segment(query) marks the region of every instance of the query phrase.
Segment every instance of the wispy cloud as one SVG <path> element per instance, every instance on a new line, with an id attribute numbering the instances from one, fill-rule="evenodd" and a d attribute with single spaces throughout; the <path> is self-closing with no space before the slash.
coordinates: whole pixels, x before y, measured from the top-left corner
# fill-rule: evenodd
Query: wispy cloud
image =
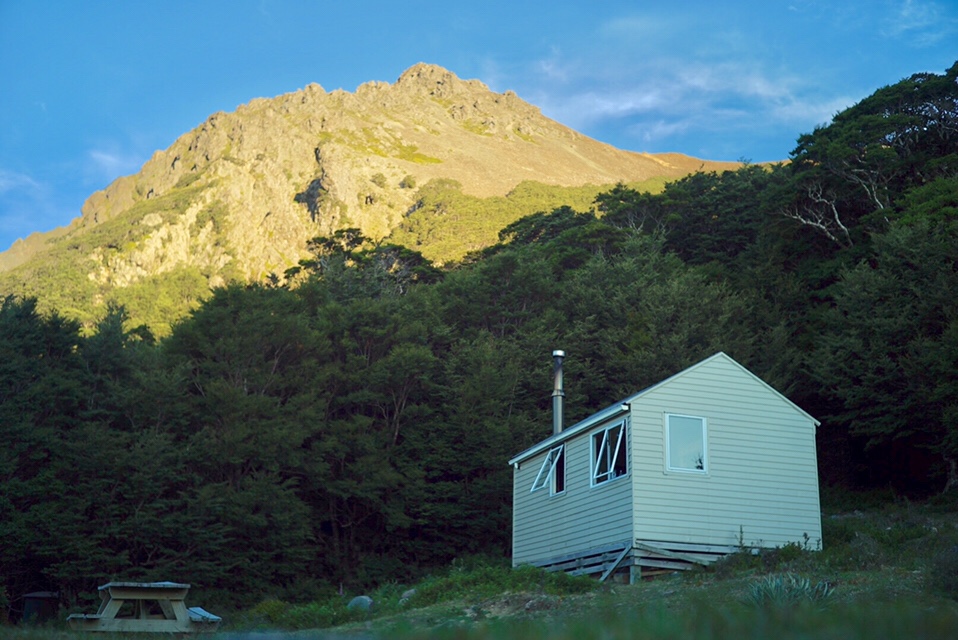
<path id="1" fill-rule="evenodd" d="M 564 114 L 564 121 L 586 123 L 609 118 L 620 118 L 649 113 L 654 113 L 664 108 L 670 102 L 665 95 L 655 89 L 649 87 L 645 88 L 631 88 L 623 91 L 609 92 L 586 91 L 563 96 L 562 105 L 550 105 L 551 109 Z"/>
<path id="2" fill-rule="evenodd" d="M 563 86 L 539 87 L 538 104 L 551 116 L 575 128 L 615 119 L 647 118 L 660 133 L 699 126 L 711 128 L 726 127 L 736 119 L 754 123 L 756 118 L 800 126 L 812 119 L 814 123 L 826 122 L 838 110 L 852 103 L 846 98 L 824 98 L 816 96 L 804 78 L 770 72 L 746 62 L 707 62 L 660 58 L 655 65 L 628 69 L 607 64 L 605 79 L 577 75 L 570 65 L 553 73 L 569 78 Z M 684 123 L 668 127 L 667 122 Z"/>
<path id="3" fill-rule="evenodd" d="M 88 157 L 91 162 L 92 173 L 103 179 L 112 180 L 120 176 L 136 172 L 143 164 L 145 160 L 141 155 L 134 153 L 119 151 L 115 149 L 93 149 L 88 152 Z"/>
<path id="4" fill-rule="evenodd" d="M 835 91 L 834 67 L 824 75 L 817 59 L 830 59 L 828 51 L 812 52 L 797 59 L 789 43 L 781 42 L 764 30 L 764 20 L 780 19 L 782 13 L 795 16 L 798 42 L 826 24 L 835 30 L 836 8 L 818 0 L 792 0 L 789 6 L 759 14 L 741 9 L 726 20 L 715 21 L 719 10 L 703 4 L 703 12 L 681 15 L 642 9 L 601 22 L 587 37 L 596 44 L 588 49 L 554 47 L 532 65 L 523 96 L 539 106 L 546 115 L 587 134 L 623 133 L 646 148 L 680 147 L 676 142 L 681 137 L 684 145 L 694 144 L 709 154 L 708 140 L 741 140 L 742 146 L 759 139 L 764 147 L 753 152 L 764 156 L 784 155 L 797 135 L 829 122 L 835 114 L 855 103 L 855 84 L 839 83 L 840 93 Z M 861 25 L 844 20 L 839 26 L 861 34 Z M 873 34 L 880 18 L 871 18 Z"/>
<path id="5" fill-rule="evenodd" d="M 552 58 L 539 60 L 535 64 L 538 70 L 547 78 L 561 82 L 566 82 L 569 78 L 567 70 L 556 57 Z"/>
<path id="6" fill-rule="evenodd" d="M 665 140 L 674 136 L 686 133 L 689 129 L 695 127 L 696 123 L 689 119 L 665 121 L 666 120 L 656 120 L 646 121 L 632 125 L 627 128 L 630 134 L 635 138 L 646 144 L 654 143 L 660 140 Z"/>
<path id="7" fill-rule="evenodd" d="M 949 14 L 949 10 L 938 3 L 925 0 L 905 0 L 895 3 L 893 12 L 886 18 L 882 26 L 882 35 L 897 39 L 906 39 L 914 45 L 921 46 L 933 45 L 958 32 L 958 18 Z"/>
<path id="8" fill-rule="evenodd" d="M 839 96 L 841 97 L 795 99 L 777 106 L 771 110 L 772 115 L 778 120 L 783 122 L 808 123 L 815 125 L 825 124 L 831 121 L 836 114 L 855 104 L 857 100 L 849 96 Z"/>
<path id="9" fill-rule="evenodd" d="M 24 190 L 37 191 L 41 189 L 41 184 L 28 175 L 23 173 L 7 170 L 0 168 L 0 195 L 15 190 Z"/>
<path id="10" fill-rule="evenodd" d="M 21 172 L 0 168 L 0 251 L 6 250 L 16 238 L 25 237 L 35 230 L 38 220 L 42 220 L 50 210 L 50 188 L 48 184 L 29 175 Z"/>

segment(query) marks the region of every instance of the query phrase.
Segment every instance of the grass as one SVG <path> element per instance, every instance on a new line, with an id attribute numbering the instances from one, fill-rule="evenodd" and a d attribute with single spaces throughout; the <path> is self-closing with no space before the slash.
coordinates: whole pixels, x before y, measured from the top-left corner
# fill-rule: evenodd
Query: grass
<path id="1" fill-rule="evenodd" d="M 374 603 L 372 610 L 350 609 L 348 605 L 351 599 L 343 596 L 334 596 L 325 600 L 301 604 L 290 604 L 275 600 L 266 600 L 241 615 L 238 626 L 248 628 L 274 628 L 297 629 L 322 628 L 377 619 L 405 618 L 411 611 L 415 616 L 424 615 L 432 622 L 448 617 L 455 618 L 450 609 L 458 610 L 460 602 L 475 602 L 464 608 L 466 617 L 486 617 L 482 602 L 491 607 L 501 597 L 517 596 L 524 604 L 529 600 L 538 598 L 545 602 L 565 596 L 593 592 L 598 585 L 593 579 L 581 577 L 576 578 L 563 574 L 550 574 L 531 567 L 524 567 L 514 570 L 503 564 L 493 565 L 483 563 L 471 567 L 455 564 L 443 573 L 428 577 L 412 587 L 389 583 L 369 593 Z"/>
<path id="2" fill-rule="evenodd" d="M 413 585 L 387 584 L 367 593 L 375 603 L 369 611 L 347 608 L 351 596 L 332 596 L 316 601 L 297 604 L 268 599 L 247 611 L 225 616 L 224 628 L 216 637 L 224 640 L 333 638 L 468 639 L 503 638 L 541 639 L 688 638 L 841 638 L 958 638 L 958 513 L 932 504 L 893 503 L 829 515 L 823 519 L 824 549 L 818 552 L 812 541 L 754 554 L 736 554 L 702 571 L 675 574 L 631 585 L 599 584 L 593 580 L 545 573 L 527 566 L 513 571 L 504 563 L 458 563 Z M 84 635 L 67 632 L 61 620 L 48 626 L 1 628 L 0 636 L 20 640 L 86 639 Z M 112 636 L 90 635 L 90 640 Z"/>

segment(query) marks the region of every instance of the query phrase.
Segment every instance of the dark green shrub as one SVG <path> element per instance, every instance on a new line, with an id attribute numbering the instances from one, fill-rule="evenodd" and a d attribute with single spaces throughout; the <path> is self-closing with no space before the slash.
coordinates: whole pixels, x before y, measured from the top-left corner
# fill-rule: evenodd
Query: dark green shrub
<path id="1" fill-rule="evenodd" d="M 946 492 L 937 495 L 928 500 L 928 506 L 931 511 L 939 513 L 951 513 L 958 510 L 958 488 L 953 488 Z"/>
<path id="2" fill-rule="evenodd" d="M 263 625 L 270 626 L 278 626 L 284 624 L 291 605 L 278 599 L 267 599 L 252 607 L 244 616 L 244 622 L 251 626 L 256 627 Z"/>
<path id="3" fill-rule="evenodd" d="M 335 598 L 324 602 L 312 603 L 290 607 L 279 625 L 285 628 L 298 629 L 308 629 L 325 628 L 365 619 L 369 617 L 369 613 L 359 609 L 347 609 L 348 601 L 343 598 Z"/>
<path id="4" fill-rule="evenodd" d="M 856 535 L 856 528 L 847 518 L 832 517 L 822 518 L 823 547 L 826 549 L 839 545 L 851 543 L 854 539 Z"/>
<path id="5" fill-rule="evenodd" d="M 763 568 L 763 561 L 760 555 L 749 550 L 745 550 L 722 557 L 710 565 L 707 569 L 721 579 L 727 579 L 738 573 Z"/>
<path id="6" fill-rule="evenodd" d="M 294 629 L 321 628 L 332 626 L 338 617 L 333 612 L 333 608 L 327 603 L 311 603 L 307 604 L 291 607 L 284 619 L 280 624 L 283 628 Z"/>
<path id="7" fill-rule="evenodd" d="M 465 596 L 485 598 L 507 592 L 540 592 L 552 595 L 562 595 L 588 592 L 597 588 L 600 583 L 590 578 L 582 576 L 576 577 L 560 572 L 547 572 L 538 568 L 526 565 L 514 569 L 502 566 L 481 566 L 466 570 L 456 567 L 444 575 L 428 578 L 416 587 L 416 594 L 410 601 L 416 606 L 421 606 L 454 600 Z"/>
<path id="8" fill-rule="evenodd" d="M 948 597 L 958 600 L 958 544 L 939 552 L 934 556 L 930 573 L 932 585 Z"/>

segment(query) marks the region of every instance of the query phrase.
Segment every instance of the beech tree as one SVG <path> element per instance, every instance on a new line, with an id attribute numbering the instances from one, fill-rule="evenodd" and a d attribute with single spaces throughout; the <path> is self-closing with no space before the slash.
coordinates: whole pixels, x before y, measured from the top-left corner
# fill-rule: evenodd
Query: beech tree
<path id="1" fill-rule="evenodd" d="M 954 295 L 958 288 L 958 242 L 953 232 L 923 223 L 907 227 L 895 224 L 888 233 L 875 238 L 875 257 L 847 271 L 835 289 L 834 306 L 826 315 L 828 329 L 813 360 L 816 377 L 840 402 L 840 409 L 831 416 L 832 430 L 846 424 L 851 435 L 864 441 L 870 466 L 866 474 L 876 482 L 899 482 L 902 489 L 952 488 L 958 486 L 958 422 L 958 377 L 954 365 L 958 357 L 958 304 Z M 929 470 L 928 463 L 915 466 L 922 455 L 937 461 Z"/>
<path id="2" fill-rule="evenodd" d="M 910 189 L 940 177 L 954 177 L 958 166 L 958 68 L 958 62 L 942 75 L 926 73 L 916 74 L 893 85 L 882 88 L 852 107 L 836 115 L 831 124 L 799 137 L 797 146 L 791 155 L 794 177 L 791 200 L 780 209 L 782 214 L 822 234 L 839 247 L 847 248 L 862 240 L 866 233 L 885 229 L 892 218 L 896 199 Z"/>

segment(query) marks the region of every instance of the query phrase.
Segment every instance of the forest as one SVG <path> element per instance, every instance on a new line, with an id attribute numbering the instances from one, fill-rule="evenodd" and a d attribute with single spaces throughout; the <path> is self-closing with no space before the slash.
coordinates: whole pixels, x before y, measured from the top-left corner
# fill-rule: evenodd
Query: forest
<path id="1" fill-rule="evenodd" d="M 0 601 L 11 602 L 28 591 L 55 590 L 68 605 L 110 579 L 185 581 L 243 607 L 269 596 L 298 601 L 340 589 L 412 579 L 460 557 L 509 555 L 511 535 L 511 456 L 551 433 L 551 350 L 565 349 L 566 418 L 569 424 L 721 350 L 738 360 L 819 420 L 818 451 L 822 489 L 881 489 L 912 500 L 958 490 L 958 62 L 942 75 L 922 73 L 881 89 L 799 138 L 788 162 L 687 176 L 654 195 L 621 185 L 599 194 L 588 211 L 565 206 L 523 218 L 501 230 L 497 244 L 440 269 L 414 250 L 344 230 L 309 243 L 310 257 L 279 280 L 218 288 L 164 338 L 129 322 L 125 308 L 112 304 L 91 332 L 59 313 L 40 313 L 36 299 L 10 296 L 0 301 Z"/>

